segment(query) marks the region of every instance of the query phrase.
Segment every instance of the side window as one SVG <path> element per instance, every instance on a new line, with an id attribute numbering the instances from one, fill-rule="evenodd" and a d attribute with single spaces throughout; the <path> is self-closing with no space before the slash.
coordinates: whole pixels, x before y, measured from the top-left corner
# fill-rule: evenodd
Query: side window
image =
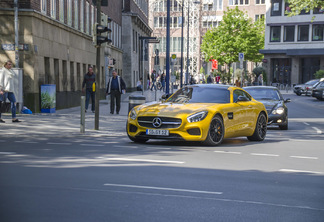
<path id="1" fill-rule="evenodd" d="M 239 96 L 243 96 L 246 97 L 250 102 L 251 100 L 251 96 L 243 91 L 241 90 L 234 90 L 233 95 L 233 101 L 236 102 L 237 102 Z"/>

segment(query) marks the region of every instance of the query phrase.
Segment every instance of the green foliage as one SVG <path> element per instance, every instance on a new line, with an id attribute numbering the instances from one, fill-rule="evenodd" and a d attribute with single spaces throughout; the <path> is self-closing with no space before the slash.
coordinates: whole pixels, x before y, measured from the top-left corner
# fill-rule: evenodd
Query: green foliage
<path id="1" fill-rule="evenodd" d="M 320 79 L 320 78 L 324 78 L 324 70 L 318 70 L 315 74 L 315 78 Z"/>
<path id="2" fill-rule="evenodd" d="M 255 67 L 252 72 L 252 73 L 256 75 L 257 78 L 260 74 L 265 74 L 266 73 L 264 68 L 261 66 L 257 67 Z"/>
<path id="3" fill-rule="evenodd" d="M 218 27 L 214 28 L 208 30 L 203 38 L 201 49 L 205 55 L 206 61 L 210 58 L 216 59 L 220 65 L 229 64 L 236 62 L 238 62 L 238 53 L 244 53 L 245 60 L 257 62 L 261 61 L 264 56 L 258 52 L 264 47 L 264 31 L 265 27 L 263 19 L 260 19 L 253 23 L 252 19 L 247 17 L 249 16 L 245 12 L 241 11 L 237 7 L 233 9 L 228 9 L 228 11 L 224 12 L 223 20 Z"/>
<path id="4" fill-rule="evenodd" d="M 322 0 L 306 0 L 308 1 L 302 0 L 285 0 L 285 2 L 289 4 L 289 8 L 284 9 L 286 10 L 285 12 L 288 16 L 292 16 L 299 15 L 303 9 L 307 13 L 311 10 L 318 8 L 324 8 L 324 1 Z M 314 18 L 313 16 L 312 21 Z"/>
<path id="5" fill-rule="evenodd" d="M 200 69 L 200 73 L 203 73 L 204 75 L 205 71 L 203 67 L 202 66 Z"/>

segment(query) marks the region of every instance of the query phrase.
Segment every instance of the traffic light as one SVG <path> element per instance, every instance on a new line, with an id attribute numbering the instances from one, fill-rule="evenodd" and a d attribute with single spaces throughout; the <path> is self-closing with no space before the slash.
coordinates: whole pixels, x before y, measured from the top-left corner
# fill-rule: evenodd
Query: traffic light
<path id="1" fill-rule="evenodd" d="M 106 36 L 102 36 L 103 33 L 111 33 L 111 29 L 105 26 L 101 25 L 100 25 L 97 23 L 95 23 L 93 27 L 93 45 L 97 47 L 98 47 L 102 44 L 106 42 L 109 44 L 113 41 Z M 109 17 L 107 20 L 108 23 L 112 21 L 111 20 Z"/>

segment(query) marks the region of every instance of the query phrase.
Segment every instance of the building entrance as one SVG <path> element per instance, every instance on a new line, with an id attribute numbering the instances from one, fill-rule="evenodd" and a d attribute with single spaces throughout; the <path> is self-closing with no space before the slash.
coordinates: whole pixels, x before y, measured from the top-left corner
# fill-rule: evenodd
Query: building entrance
<path id="1" fill-rule="evenodd" d="M 271 68 L 272 73 L 270 81 L 272 81 L 272 83 L 287 84 L 291 84 L 291 59 L 272 59 L 272 70 Z"/>
<path id="2" fill-rule="evenodd" d="M 302 69 L 301 82 L 303 83 L 308 81 L 312 79 L 315 79 L 315 75 L 314 75 L 320 68 L 320 58 L 316 57 L 311 57 L 313 58 L 303 58 L 301 59 L 302 65 Z"/>

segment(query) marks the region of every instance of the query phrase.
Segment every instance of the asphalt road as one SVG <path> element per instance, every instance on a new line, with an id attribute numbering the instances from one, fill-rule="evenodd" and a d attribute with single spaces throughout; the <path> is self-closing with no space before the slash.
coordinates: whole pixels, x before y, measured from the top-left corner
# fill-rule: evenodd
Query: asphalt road
<path id="1" fill-rule="evenodd" d="M 309 97 L 290 96 L 293 101 L 288 104 L 289 112 L 289 131 L 282 131 L 274 127 L 270 127 L 265 142 L 251 142 L 244 138 L 229 139 L 217 147 L 206 147 L 196 143 L 153 141 L 143 144 L 132 143 L 124 133 L 117 133 L 110 136 L 92 137 L 75 136 L 71 137 L 0 137 L 0 221 L 139 221 L 295 221 L 324 221 L 324 154 L 323 150 L 324 132 L 324 103 Z M 119 123 L 125 127 L 123 120 Z"/>

